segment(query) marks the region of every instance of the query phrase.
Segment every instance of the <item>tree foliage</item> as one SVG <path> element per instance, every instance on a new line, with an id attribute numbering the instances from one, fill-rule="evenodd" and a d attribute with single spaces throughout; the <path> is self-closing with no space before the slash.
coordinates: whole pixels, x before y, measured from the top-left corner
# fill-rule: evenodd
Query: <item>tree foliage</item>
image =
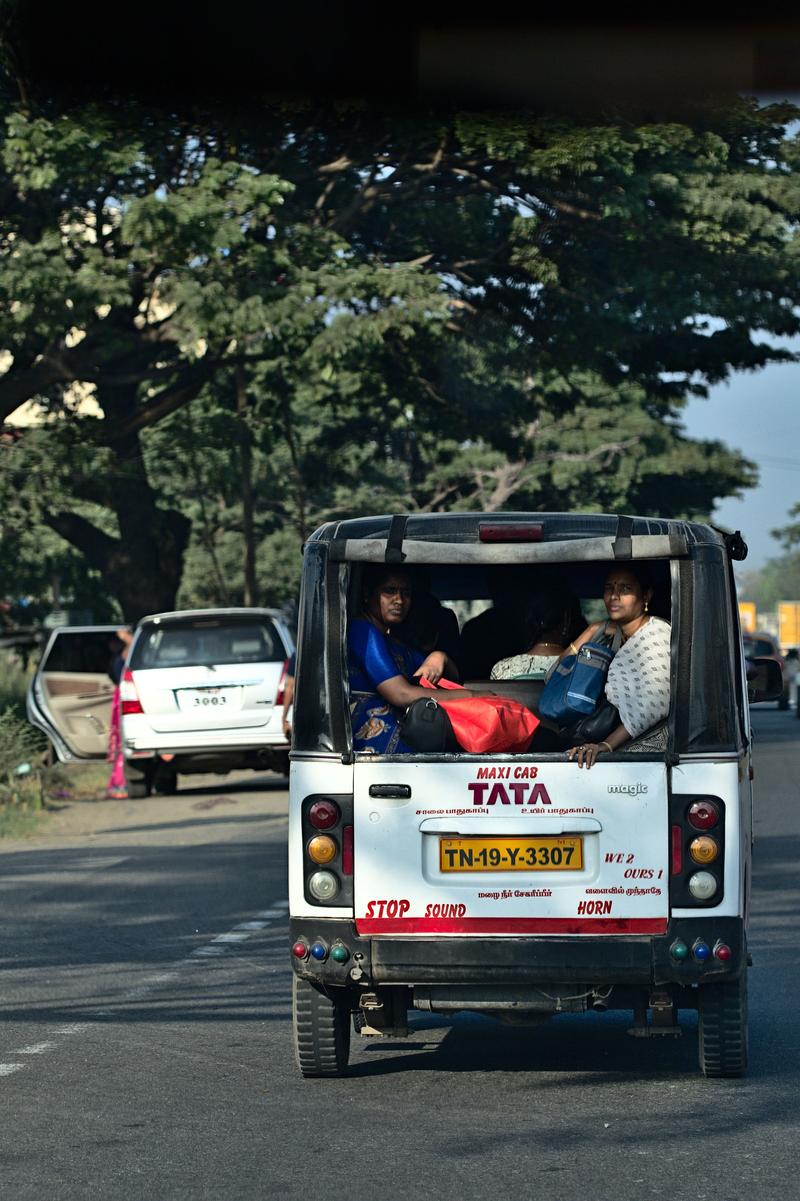
<path id="1" fill-rule="evenodd" d="M 0 156 L 0 417 L 34 399 L 44 421 L 0 450 L 0 487 L 34 528 L 47 528 L 75 548 L 131 617 L 176 603 L 281 601 L 295 589 L 298 546 L 321 518 L 362 511 L 432 508 L 627 509 L 671 515 L 709 514 L 714 502 L 755 482 L 755 467 L 719 442 L 694 443 L 681 431 L 681 406 L 736 370 L 754 370 L 787 354 L 762 336 L 798 333 L 797 146 L 784 130 L 795 110 L 743 100 L 703 108 L 681 123 L 468 113 L 380 113 L 361 105 L 274 104 L 255 113 L 175 113 L 113 104 L 62 111 L 7 100 Z"/>
<path id="2" fill-rule="evenodd" d="M 760 570 L 744 572 L 738 582 L 741 599 L 755 602 L 758 611 L 775 612 L 779 601 L 800 600 L 800 520 L 800 502 L 789 510 L 788 517 L 792 520 L 785 526 L 772 530 L 772 535 L 784 546 L 784 553 L 769 559 Z"/>

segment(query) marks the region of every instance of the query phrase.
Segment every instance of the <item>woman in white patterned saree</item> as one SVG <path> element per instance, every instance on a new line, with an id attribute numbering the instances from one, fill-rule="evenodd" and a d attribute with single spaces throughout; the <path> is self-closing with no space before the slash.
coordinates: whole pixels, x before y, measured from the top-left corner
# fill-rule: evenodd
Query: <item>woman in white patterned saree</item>
<path id="1" fill-rule="evenodd" d="M 567 752 L 570 759 L 577 757 L 579 767 L 591 767 L 600 754 L 615 751 L 663 722 L 668 713 L 670 693 L 670 624 L 649 612 L 653 589 L 648 576 L 640 566 L 612 567 L 605 582 L 604 599 L 610 622 L 590 625 L 563 653 L 574 654 L 583 643 L 596 636 L 605 624 L 608 633 L 621 629 L 623 643 L 610 664 L 604 695 L 619 711 L 620 723 L 604 741 L 573 747 Z M 641 745 L 641 749 L 661 749 L 663 742 L 663 735 Z"/>

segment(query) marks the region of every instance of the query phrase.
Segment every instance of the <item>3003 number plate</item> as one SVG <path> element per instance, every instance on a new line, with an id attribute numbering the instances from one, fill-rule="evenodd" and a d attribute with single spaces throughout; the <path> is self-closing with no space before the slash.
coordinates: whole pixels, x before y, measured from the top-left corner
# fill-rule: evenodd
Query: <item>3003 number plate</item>
<path id="1" fill-rule="evenodd" d="M 178 691 L 177 696 L 179 708 L 183 711 L 189 710 L 216 711 L 224 709 L 236 709 L 241 707 L 241 689 L 237 688 L 211 687 L 202 688 L 194 689 L 182 689 Z"/>
<path id="2" fill-rule="evenodd" d="M 579 837 L 551 837 L 521 838 L 440 838 L 440 871 L 445 872 L 520 871 L 575 871 L 583 868 L 583 839 Z"/>

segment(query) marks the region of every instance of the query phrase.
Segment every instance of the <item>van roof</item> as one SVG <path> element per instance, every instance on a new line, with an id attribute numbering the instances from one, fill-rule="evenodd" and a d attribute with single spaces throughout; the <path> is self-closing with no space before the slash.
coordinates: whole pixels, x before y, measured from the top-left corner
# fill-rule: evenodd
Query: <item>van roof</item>
<path id="1" fill-rule="evenodd" d="M 574 539 L 615 537 L 620 516 L 612 514 L 580 513 L 509 512 L 492 512 L 412 513 L 408 515 L 403 537 L 415 541 L 476 543 L 480 541 L 480 525 L 542 524 L 541 541 L 566 541 Z M 706 545 L 725 547 L 725 534 L 708 524 L 682 520 L 640 516 L 631 516 L 633 535 L 658 535 L 683 539 L 688 547 Z M 311 534 L 308 540 L 329 543 L 335 540 L 383 539 L 388 537 L 394 514 L 386 514 L 326 522 Z"/>

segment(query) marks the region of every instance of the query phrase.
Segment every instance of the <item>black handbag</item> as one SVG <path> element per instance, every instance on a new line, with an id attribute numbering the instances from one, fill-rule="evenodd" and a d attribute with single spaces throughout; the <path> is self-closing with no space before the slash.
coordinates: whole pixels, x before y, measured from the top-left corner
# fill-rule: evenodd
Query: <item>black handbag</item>
<path id="1" fill-rule="evenodd" d="M 587 743 L 596 743 L 605 741 L 611 732 L 619 726 L 620 722 L 619 709 L 606 699 L 598 707 L 594 713 L 583 718 L 567 732 L 569 737 L 569 746 L 581 745 Z"/>
<path id="2" fill-rule="evenodd" d="M 401 739 L 416 752 L 457 752 L 462 749 L 455 738 L 450 720 L 445 710 L 433 697 L 417 699 L 409 705 L 399 723 Z"/>

